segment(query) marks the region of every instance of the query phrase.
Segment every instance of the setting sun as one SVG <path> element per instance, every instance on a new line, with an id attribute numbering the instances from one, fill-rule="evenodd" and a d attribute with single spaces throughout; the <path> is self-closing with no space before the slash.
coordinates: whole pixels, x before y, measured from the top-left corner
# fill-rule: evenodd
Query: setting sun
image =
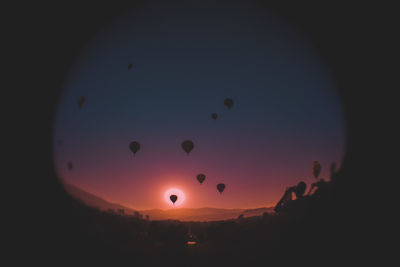
<path id="1" fill-rule="evenodd" d="M 311 171 L 312 163 L 318 159 L 322 167 L 318 177 L 330 178 L 330 164 L 336 162 L 339 169 L 345 152 L 346 131 L 342 104 L 330 69 L 302 36 L 274 16 L 261 15 L 255 6 L 242 3 L 246 10 L 215 8 L 214 1 L 210 8 L 171 9 L 149 4 L 140 17 L 127 13 L 91 40 L 68 71 L 57 105 L 54 121 L 52 141 L 55 167 L 60 179 L 111 203 L 118 203 L 131 213 L 137 211 L 155 218 L 168 218 L 180 208 L 191 209 L 213 208 L 220 209 L 252 209 L 269 207 L 279 202 L 287 187 L 297 185 L 301 180 L 309 186 L 317 180 Z M 156 215 L 149 211 L 169 209 L 169 214 Z M 195 13 L 189 16 L 183 15 L 186 11 Z M 211 217 L 199 215 L 196 220 Z M 161 31 L 165 26 L 169 34 Z M 109 203 L 102 206 L 110 208 Z"/>
<path id="2" fill-rule="evenodd" d="M 164 194 L 164 199 L 169 206 L 174 207 L 180 206 L 184 203 L 185 199 L 185 195 L 183 191 L 179 189 L 175 188 L 171 188 L 167 190 L 166 190 Z M 177 197 L 177 199 L 175 203 L 172 202 L 170 198 L 171 195 L 176 195 Z"/>

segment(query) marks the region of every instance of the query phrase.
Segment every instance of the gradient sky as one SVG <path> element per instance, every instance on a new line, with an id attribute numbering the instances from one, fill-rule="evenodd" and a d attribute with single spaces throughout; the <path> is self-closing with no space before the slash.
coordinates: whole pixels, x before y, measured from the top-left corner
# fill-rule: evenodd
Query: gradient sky
<path id="1" fill-rule="evenodd" d="M 317 160 L 322 164 L 322 177 L 328 177 L 329 164 L 335 160 L 340 165 L 345 149 L 344 125 L 341 108 L 330 74 L 307 40 L 274 14 L 246 1 L 232 1 L 226 6 L 195 0 L 177 4 L 151 1 L 134 12 L 128 12 L 104 28 L 88 45 L 71 70 L 59 102 L 54 132 L 54 157 L 58 174 L 68 182 L 112 202 L 117 202 L 136 209 L 167 208 L 163 193 L 170 188 L 180 188 L 187 196 L 181 207 L 249 208 L 273 205 L 278 201 L 286 187 L 304 181 L 308 184 L 315 180 L 311 174 L 312 161 Z M 187 139 L 193 140 L 195 147 L 189 157 L 180 147 L 181 142 Z M 132 141 L 139 141 L 142 147 L 135 157 L 131 156 L 128 144 Z M 77 109 L 77 101 L 82 94 L 88 100 L 82 110 Z M 227 97 L 233 98 L 234 106 L 229 110 L 224 107 L 223 100 Z M 216 189 L 216 183 L 226 183 L 226 189 L 221 196 Z M 202 186 L 195 178 L 198 173 L 204 173 L 207 177 Z M 215 122 L 209 115 L 214 112 L 220 115 Z M 67 168 L 68 160 L 75 164 L 72 171 Z M 133 63 L 133 69 L 126 69 L 129 63 Z M 63 140 L 62 146 L 56 143 L 59 139 Z"/>

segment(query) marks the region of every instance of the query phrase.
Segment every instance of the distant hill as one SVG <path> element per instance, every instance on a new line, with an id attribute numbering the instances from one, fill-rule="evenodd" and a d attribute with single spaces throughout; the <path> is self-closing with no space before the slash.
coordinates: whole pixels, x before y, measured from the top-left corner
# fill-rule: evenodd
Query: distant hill
<path id="1" fill-rule="evenodd" d="M 204 207 L 206 208 L 179 208 L 163 210 L 161 209 L 139 210 L 137 211 L 143 215 L 149 215 L 151 220 L 165 220 L 170 219 L 184 221 L 215 221 L 233 219 L 237 218 L 241 213 L 245 217 L 257 216 L 261 215 L 265 212 L 273 212 L 273 207 L 265 207 L 253 209 L 223 209 Z M 64 187 L 69 194 L 80 201 L 89 206 L 97 208 L 104 211 L 111 209 L 115 211 L 119 209 L 123 209 L 125 214 L 129 214 L 132 215 L 136 210 L 129 208 L 117 203 L 113 203 L 103 199 L 95 195 L 85 191 L 75 186 L 65 182 L 63 182 Z"/>
<path id="2" fill-rule="evenodd" d="M 98 208 L 100 210 L 107 211 L 112 208 L 115 212 L 119 209 L 124 209 L 124 213 L 127 214 L 132 214 L 136 211 L 132 209 L 124 206 L 117 203 L 113 203 L 105 200 L 95 195 L 85 191 L 75 186 L 65 182 L 63 182 L 64 187 L 69 194 L 75 198 L 79 200 L 85 204 L 92 207 Z"/>
<path id="3" fill-rule="evenodd" d="M 233 219 L 237 218 L 241 213 L 245 217 L 257 216 L 261 215 L 265 212 L 269 213 L 273 212 L 273 207 L 266 207 L 254 209 L 226 209 L 210 208 L 206 207 L 204 208 L 180 208 L 164 210 L 158 209 L 144 210 L 138 211 L 142 214 L 149 215 L 151 220 L 160 220 L 173 219 L 183 221 L 215 221 Z"/>

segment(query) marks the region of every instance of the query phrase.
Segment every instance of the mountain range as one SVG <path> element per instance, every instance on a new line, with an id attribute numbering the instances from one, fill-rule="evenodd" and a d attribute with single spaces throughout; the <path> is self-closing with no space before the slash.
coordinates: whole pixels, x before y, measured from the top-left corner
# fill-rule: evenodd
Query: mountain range
<path id="1" fill-rule="evenodd" d="M 273 207 L 264 207 L 252 209 L 229 209 L 205 207 L 203 208 L 183 208 L 159 209 L 137 210 L 115 203 L 108 201 L 68 183 L 64 182 L 64 187 L 69 194 L 80 201 L 89 206 L 97 208 L 104 211 L 114 211 L 123 210 L 125 215 L 133 215 L 134 212 L 138 212 L 143 215 L 148 215 L 151 220 L 166 220 L 168 219 L 184 221 L 214 221 L 234 219 L 241 215 L 244 217 L 259 216 L 266 212 L 270 213 L 273 212 Z"/>

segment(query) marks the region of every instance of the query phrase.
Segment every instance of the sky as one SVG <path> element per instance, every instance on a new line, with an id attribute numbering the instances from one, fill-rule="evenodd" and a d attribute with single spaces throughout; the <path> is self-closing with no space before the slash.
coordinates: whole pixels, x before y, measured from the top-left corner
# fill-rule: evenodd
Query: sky
<path id="1" fill-rule="evenodd" d="M 335 161 L 339 166 L 344 155 L 346 142 L 343 115 L 332 76 L 307 39 L 275 14 L 247 1 L 230 1 L 229 6 L 205 1 L 192 0 L 171 2 L 148 1 L 134 12 L 129 10 L 104 27 L 88 44 L 69 72 L 59 101 L 54 128 L 54 163 L 60 178 L 102 198 L 136 209 L 171 208 L 164 195 L 167 190 L 175 188 L 184 192 L 185 200 L 175 207 L 255 208 L 275 205 L 287 187 L 304 180 L 308 185 L 315 180 L 311 172 L 312 162 L 317 159 L 322 165 L 321 177 L 328 178 L 329 165 Z M 194 147 L 188 157 L 181 147 L 181 142 L 188 139 L 193 141 Z M 142 146 L 134 158 L 128 146 L 131 141 L 138 141 Z M 77 102 L 80 96 L 87 97 L 83 109 L 78 109 Z M 221 195 L 216 188 L 217 183 L 226 183 L 226 190 Z M 205 173 L 206 179 L 202 185 L 195 179 L 198 173 Z M 228 96 L 235 102 L 230 110 L 223 103 Z M 211 120 L 211 113 L 218 113 L 218 120 Z M 69 161 L 73 163 L 73 170 L 66 168 Z M 129 63 L 134 66 L 128 70 Z"/>

